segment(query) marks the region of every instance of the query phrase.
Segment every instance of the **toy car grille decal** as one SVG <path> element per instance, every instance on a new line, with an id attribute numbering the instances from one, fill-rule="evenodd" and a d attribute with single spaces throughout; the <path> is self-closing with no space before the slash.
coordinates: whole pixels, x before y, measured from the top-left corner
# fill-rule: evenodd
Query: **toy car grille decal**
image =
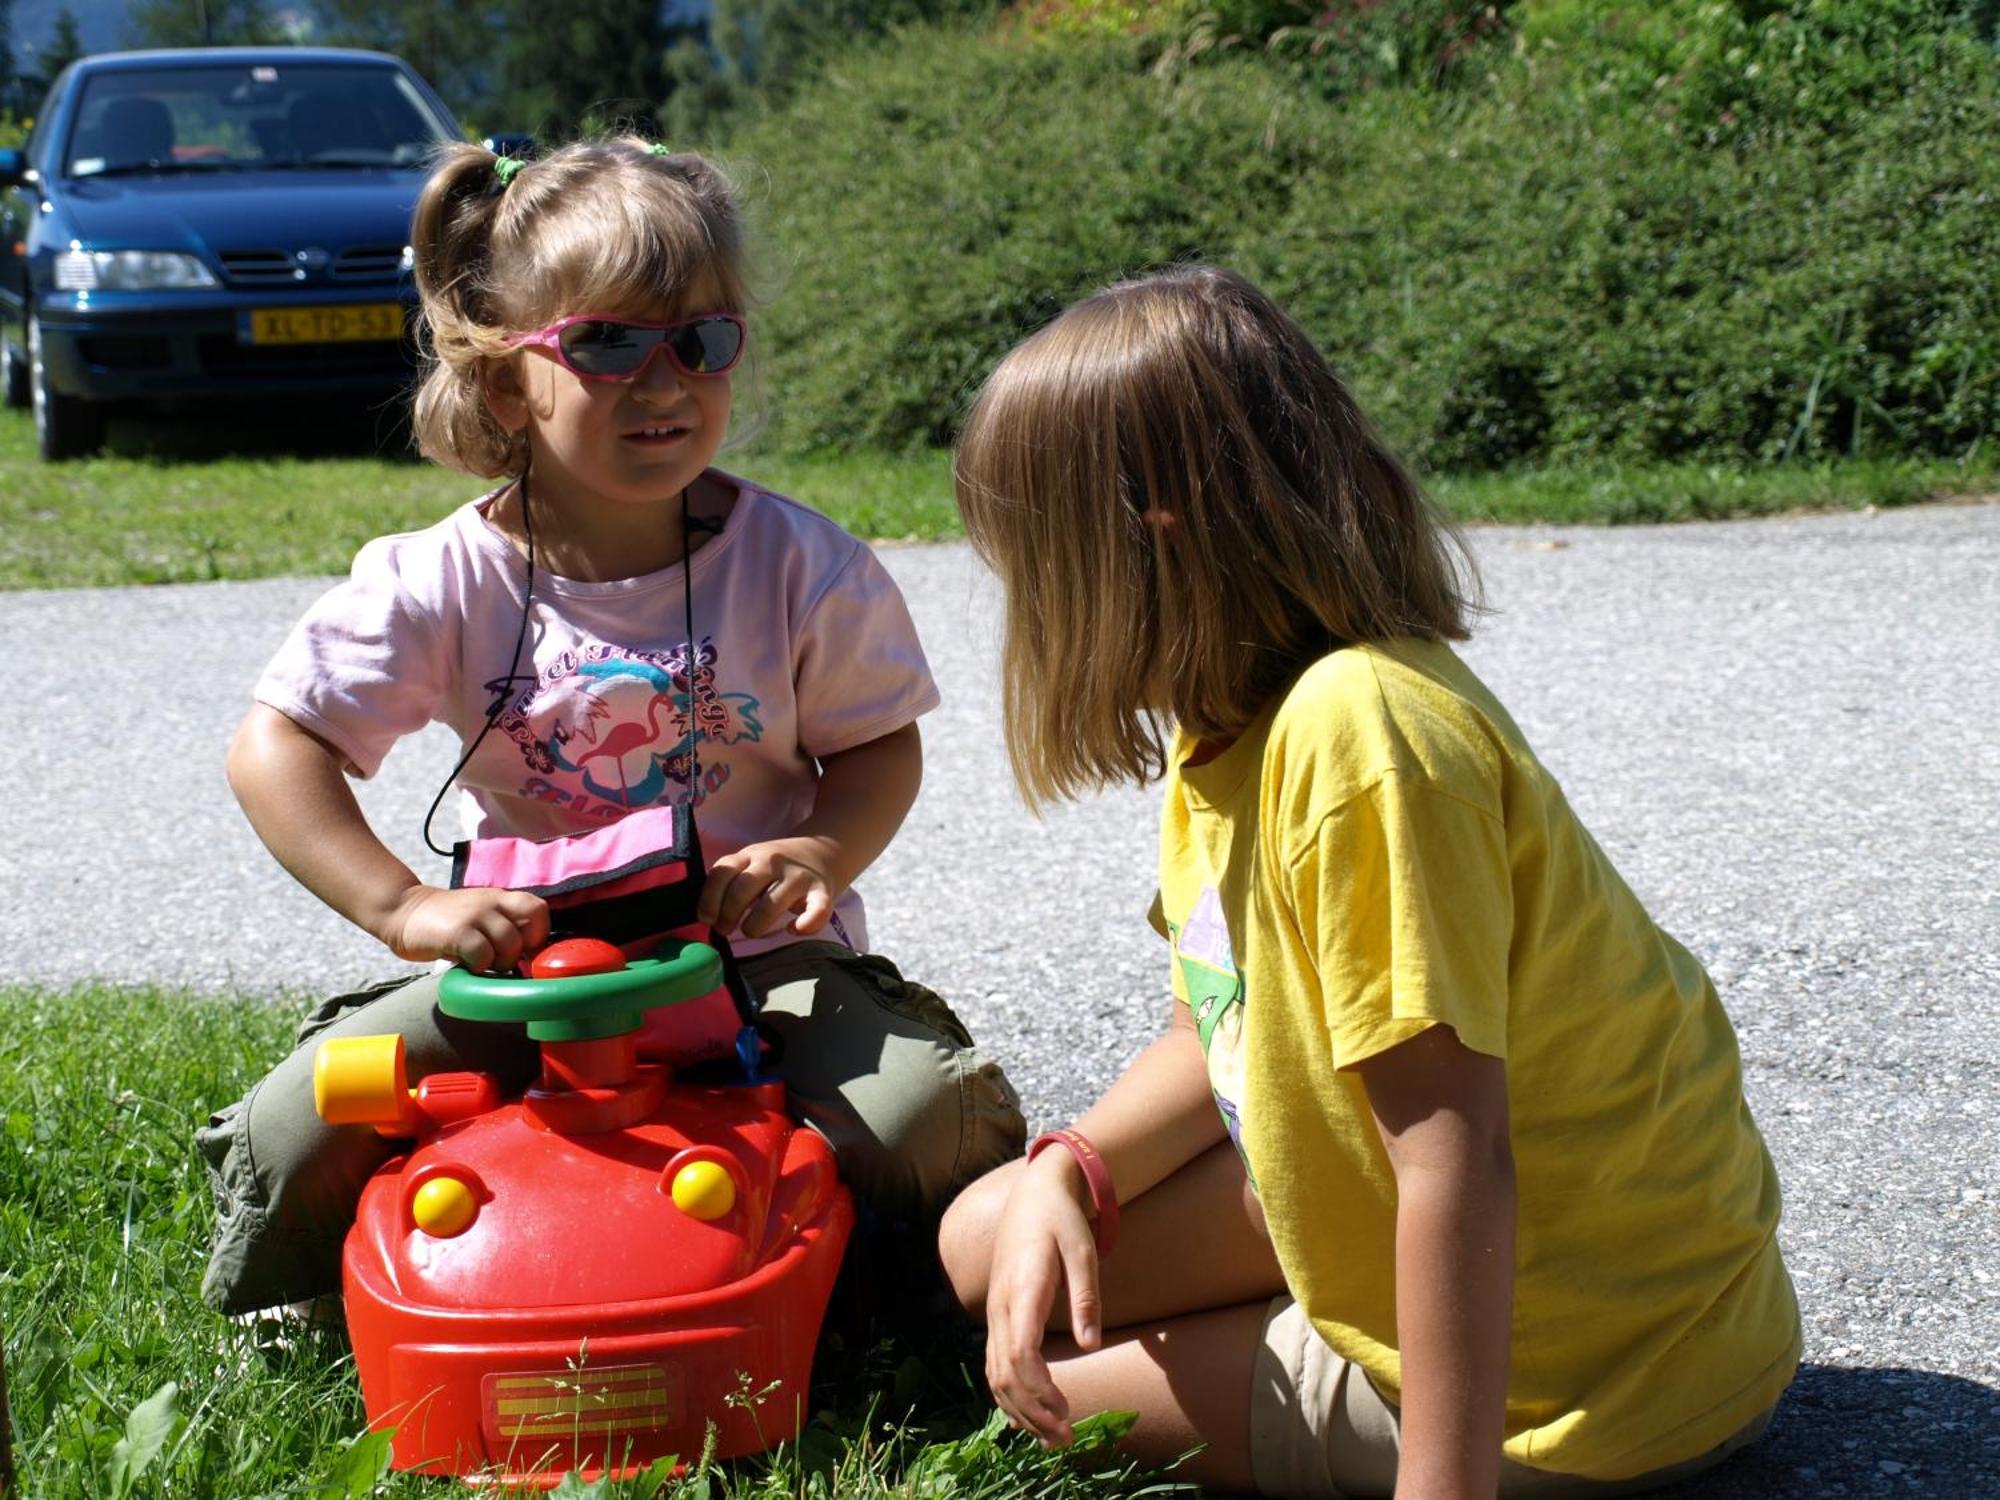
<path id="1" fill-rule="evenodd" d="M 666 1366 L 646 1364 L 551 1371 L 489 1373 L 482 1381 L 482 1413 L 489 1435 L 506 1443 L 535 1438 L 561 1439 L 582 1434 L 640 1433 L 669 1425 L 684 1402 L 679 1370 Z"/>

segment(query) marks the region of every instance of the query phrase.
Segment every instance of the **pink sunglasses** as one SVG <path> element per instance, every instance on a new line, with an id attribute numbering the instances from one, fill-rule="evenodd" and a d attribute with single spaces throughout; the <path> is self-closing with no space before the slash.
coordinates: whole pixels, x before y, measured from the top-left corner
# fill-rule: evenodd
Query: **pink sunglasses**
<path id="1" fill-rule="evenodd" d="M 602 382 L 634 381 L 662 348 L 673 367 L 686 377 L 703 378 L 726 374 L 740 361 L 747 337 L 743 318 L 733 313 L 709 313 L 673 323 L 644 323 L 598 315 L 572 315 L 537 331 L 515 335 L 508 341 L 512 347 L 547 348 L 564 368 L 581 379 Z"/>

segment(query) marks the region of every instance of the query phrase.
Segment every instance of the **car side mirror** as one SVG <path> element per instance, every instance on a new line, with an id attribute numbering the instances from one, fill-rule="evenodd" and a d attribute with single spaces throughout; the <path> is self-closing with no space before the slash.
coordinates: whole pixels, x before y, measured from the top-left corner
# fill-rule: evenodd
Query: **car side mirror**
<path id="1" fill-rule="evenodd" d="M 30 170 L 25 152 L 17 148 L 0 148 L 0 187 L 16 187 L 26 180 Z"/>
<path id="2" fill-rule="evenodd" d="M 539 153 L 535 136 L 528 132 L 509 131 L 493 133 L 483 138 L 481 144 L 497 154 L 514 157 L 524 160 L 531 159 Z"/>

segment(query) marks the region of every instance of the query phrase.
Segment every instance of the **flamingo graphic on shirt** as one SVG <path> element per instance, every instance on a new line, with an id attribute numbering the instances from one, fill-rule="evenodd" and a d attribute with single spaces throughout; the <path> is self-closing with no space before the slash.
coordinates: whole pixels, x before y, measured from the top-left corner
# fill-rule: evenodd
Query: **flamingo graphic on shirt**
<path id="1" fill-rule="evenodd" d="M 669 653 L 629 653 L 608 645 L 589 648 L 581 659 L 568 655 L 544 674 L 506 725 L 531 772 L 576 777 L 575 789 L 625 810 L 685 798 L 701 744 L 724 746 L 762 738 L 757 699 L 749 693 L 716 691 L 716 649 L 706 637 L 696 650 L 691 673 L 684 646 Z"/>

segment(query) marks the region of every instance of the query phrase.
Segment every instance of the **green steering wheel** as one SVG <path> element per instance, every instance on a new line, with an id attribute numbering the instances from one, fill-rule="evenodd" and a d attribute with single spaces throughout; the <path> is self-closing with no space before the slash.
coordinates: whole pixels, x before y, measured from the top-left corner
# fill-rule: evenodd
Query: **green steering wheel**
<path id="1" fill-rule="evenodd" d="M 579 1041 L 606 1038 L 639 1029 L 645 1010 L 694 1000 L 715 990 L 724 980 L 717 950 L 704 943 L 669 939 L 650 957 L 609 972 L 534 979 L 478 974 L 454 967 L 440 978 L 438 1005 L 445 1014 L 459 1018 L 500 1022 L 526 1022 L 528 1036 L 535 1041 Z"/>

